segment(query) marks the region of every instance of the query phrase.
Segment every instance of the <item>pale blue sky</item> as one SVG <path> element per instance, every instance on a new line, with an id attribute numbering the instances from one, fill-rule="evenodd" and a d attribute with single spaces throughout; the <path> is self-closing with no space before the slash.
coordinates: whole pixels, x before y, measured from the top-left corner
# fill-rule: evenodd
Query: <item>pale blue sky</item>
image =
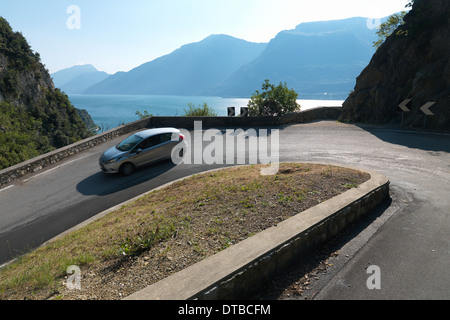
<path id="1" fill-rule="evenodd" d="M 404 10 L 409 0 L 215 0 L 29 0 L 0 0 L 0 15 L 9 21 L 14 31 L 22 32 L 29 42 L 33 50 L 40 53 L 42 61 L 51 73 L 78 64 L 93 64 L 97 69 L 111 73 L 128 70 L 175 50 L 185 44 L 199 41 L 212 34 L 226 34 L 252 42 L 269 42 L 280 31 L 293 28 L 303 22 L 339 19 L 359 16 L 363 17 L 380 18 Z M 71 6 L 78 7 L 80 12 L 68 10 Z"/>

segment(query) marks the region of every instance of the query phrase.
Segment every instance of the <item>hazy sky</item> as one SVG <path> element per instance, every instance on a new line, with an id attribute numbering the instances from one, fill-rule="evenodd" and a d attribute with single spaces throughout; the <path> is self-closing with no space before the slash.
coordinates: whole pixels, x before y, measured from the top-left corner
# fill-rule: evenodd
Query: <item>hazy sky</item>
<path id="1" fill-rule="evenodd" d="M 8 20 L 14 30 L 21 32 L 27 39 L 33 50 L 40 53 L 42 61 L 51 73 L 78 64 L 93 64 L 97 69 L 111 73 L 119 71 L 127 71 L 144 63 L 171 52 L 185 44 L 199 41 L 212 34 L 225 34 L 253 42 L 268 42 L 282 30 L 293 29 L 302 22 L 330 20 L 357 17 L 380 18 L 404 10 L 408 0 L 225 0 L 50 0 L 0 0 L 0 15 Z"/>

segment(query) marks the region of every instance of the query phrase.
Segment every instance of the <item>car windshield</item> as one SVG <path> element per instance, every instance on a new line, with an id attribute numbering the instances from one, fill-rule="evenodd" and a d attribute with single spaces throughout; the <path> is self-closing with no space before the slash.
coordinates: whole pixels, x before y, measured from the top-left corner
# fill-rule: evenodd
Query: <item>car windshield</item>
<path id="1" fill-rule="evenodd" d="M 129 151 L 135 146 L 143 140 L 144 139 L 136 135 L 133 135 L 129 137 L 116 146 L 117 149 L 121 151 Z"/>

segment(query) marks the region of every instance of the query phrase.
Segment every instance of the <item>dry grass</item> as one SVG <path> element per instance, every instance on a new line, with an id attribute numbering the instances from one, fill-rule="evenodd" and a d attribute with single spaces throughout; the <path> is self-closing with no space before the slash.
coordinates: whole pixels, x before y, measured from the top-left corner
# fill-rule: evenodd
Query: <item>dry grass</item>
<path id="1" fill-rule="evenodd" d="M 337 167 L 294 163 L 281 165 L 278 174 L 273 176 L 260 176 L 260 166 L 239 167 L 197 175 L 150 194 L 87 226 L 20 258 L 0 272 L 0 299 L 120 299 L 195 263 L 309 208 L 314 206 L 364 182 L 370 178 L 366 173 Z M 67 266 L 75 265 L 81 268 L 81 290 L 67 290 Z"/>

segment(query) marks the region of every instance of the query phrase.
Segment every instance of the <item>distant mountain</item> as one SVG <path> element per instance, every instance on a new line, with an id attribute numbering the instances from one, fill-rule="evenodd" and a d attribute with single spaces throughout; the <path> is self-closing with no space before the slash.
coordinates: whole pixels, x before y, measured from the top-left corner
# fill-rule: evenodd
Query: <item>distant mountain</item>
<path id="1" fill-rule="evenodd" d="M 376 39 L 376 29 L 368 27 L 368 18 L 357 17 L 343 20 L 303 23 L 292 30 L 282 31 L 268 43 L 252 43 L 224 35 L 213 35 L 199 42 L 186 45 L 167 55 L 142 65 L 128 72 L 120 72 L 88 88 L 84 93 L 95 94 L 149 94 L 172 95 L 198 95 L 248 98 L 260 87 L 266 78 L 273 83 L 286 82 L 289 87 L 295 89 L 301 98 L 320 99 L 345 99 L 355 86 L 356 78 L 368 64 L 375 51 L 372 44 Z"/>
<path id="2" fill-rule="evenodd" d="M 173 95 L 201 95 L 208 94 L 212 88 L 216 88 L 243 65 L 253 60 L 262 53 L 267 44 L 252 43 L 226 35 L 212 35 L 202 41 L 186 45 L 169 54 L 142 65 L 128 72 L 120 72 L 89 88 L 85 93 L 96 94 L 150 94 Z"/>
<path id="3" fill-rule="evenodd" d="M 99 82 L 111 76 L 105 72 L 99 71 L 93 66 L 88 64 L 89 65 L 84 65 L 74 66 L 70 68 L 61 70 L 52 74 L 51 75 L 53 79 L 55 86 L 59 88 L 63 91 L 68 94 L 74 94 L 83 93 L 86 89 Z"/>
<path id="4" fill-rule="evenodd" d="M 367 28 L 367 19 L 358 17 L 342 20 L 305 23 L 300 24 L 293 30 L 282 31 L 268 44 L 266 49 L 258 58 L 243 66 L 222 84 L 221 88 L 213 93 L 214 95 L 248 97 L 256 90 L 260 88 L 265 79 L 270 79 L 272 83 L 286 82 L 289 87 L 295 89 L 301 98 L 319 99 L 320 98 L 345 99 L 354 87 L 356 78 L 369 62 L 374 53 L 373 42 L 376 38 L 376 30 Z"/>

